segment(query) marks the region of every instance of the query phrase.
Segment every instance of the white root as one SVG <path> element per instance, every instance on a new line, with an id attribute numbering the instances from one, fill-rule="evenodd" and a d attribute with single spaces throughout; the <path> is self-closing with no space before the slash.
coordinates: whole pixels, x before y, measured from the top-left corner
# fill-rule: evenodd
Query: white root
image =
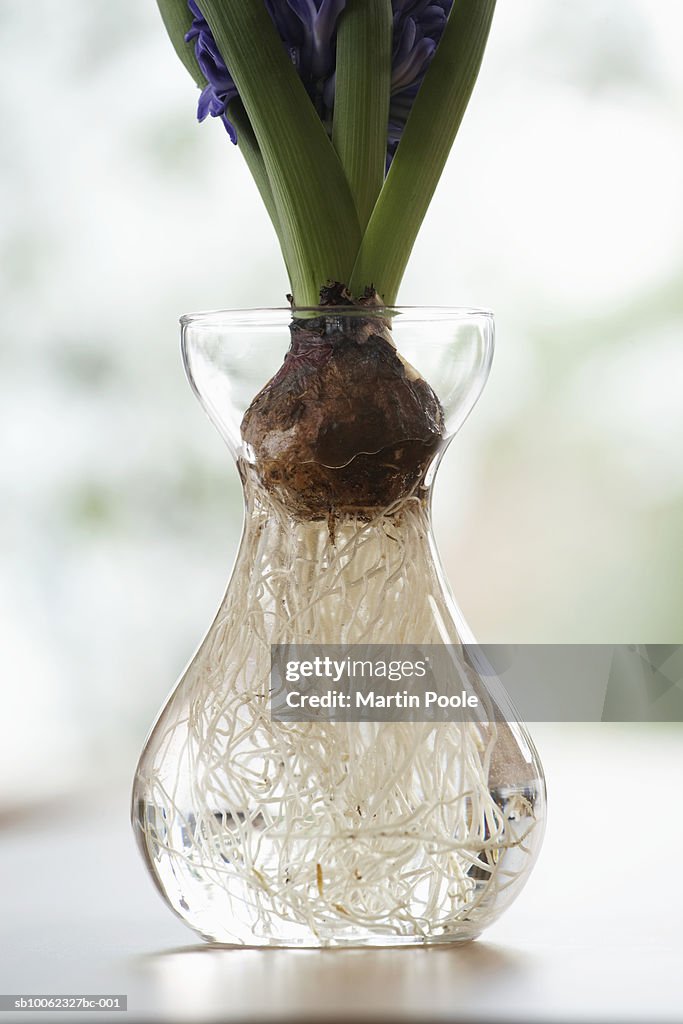
<path id="1" fill-rule="evenodd" d="M 364 934 L 428 937 L 456 933 L 463 919 L 471 923 L 526 870 L 529 835 L 536 825 L 531 804 L 526 815 L 508 815 L 489 787 L 489 769 L 502 724 L 390 722 L 283 723 L 270 721 L 268 702 L 271 643 L 455 643 L 457 638 L 429 548 L 429 514 L 424 500 L 415 494 L 369 521 L 345 519 L 335 523 L 334 540 L 326 522 L 296 522 L 264 493 L 248 469 L 246 484 L 248 521 L 231 584 L 213 626 L 158 725 L 138 779 L 147 809 L 141 824 L 152 860 L 170 856 L 175 876 L 211 883 L 234 904 L 234 916 L 248 920 L 256 936 L 281 935 L 290 922 L 326 939 Z M 515 849 L 517 855 L 506 865 L 505 851 Z"/>

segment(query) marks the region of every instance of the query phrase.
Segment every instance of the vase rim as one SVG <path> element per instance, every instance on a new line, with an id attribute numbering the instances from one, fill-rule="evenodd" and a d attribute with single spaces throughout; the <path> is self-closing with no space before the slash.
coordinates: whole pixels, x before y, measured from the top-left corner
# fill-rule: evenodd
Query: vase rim
<path id="1" fill-rule="evenodd" d="M 494 312 L 488 308 L 467 306 L 401 305 L 369 307 L 327 306 L 278 307 L 252 307 L 205 310 L 181 315 L 179 322 L 183 328 L 209 326 L 215 327 L 217 323 L 240 325 L 265 323 L 275 324 L 298 315 L 307 314 L 334 316 L 380 316 L 388 312 L 395 316 L 404 317 L 403 322 L 436 322 L 481 319 L 493 321 Z"/>

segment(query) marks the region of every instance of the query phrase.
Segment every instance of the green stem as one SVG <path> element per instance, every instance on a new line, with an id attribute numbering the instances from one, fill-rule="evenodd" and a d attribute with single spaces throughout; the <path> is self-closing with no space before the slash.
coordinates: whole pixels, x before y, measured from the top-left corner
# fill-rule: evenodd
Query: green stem
<path id="1" fill-rule="evenodd" d="M 277 34 L 263 0 L 202 0 L 202 11 L 238 89 L 264 161 L 282 231 L 282 245 L 296 303 L 300 305 L 316 305 L 320 289 L 328 280 L 348 281 L 360 241 L 360 230 L 353 200 L 343 169 L 320 120 Z"/>
<path id="2" fill-rule="evenodd" d="M 455 0 L 445 31 L 416 98 L 400 143 L 364 236 L 349 285 L 356 295 L 372 283 L 387 304 L 393 305 L 410 254 L 459 127 L 478 75 L 495 7 L 495 0 Z"/>
<path id="3" fill-rule="evenodd" d="M 355 203 L 361 229 L 365 230 L 383 183 L 385 174 L 392 59 L 392 0 L 349 0 L 339 22 L 337 37 L 333 143 L 343 166 Z"/>

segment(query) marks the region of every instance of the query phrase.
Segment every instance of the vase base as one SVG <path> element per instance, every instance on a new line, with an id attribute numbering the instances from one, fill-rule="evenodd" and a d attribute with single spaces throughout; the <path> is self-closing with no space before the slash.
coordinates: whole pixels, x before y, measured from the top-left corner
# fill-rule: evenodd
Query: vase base
<path id="1" fill-rule="evenodd" d="M 365 938 L 347 939 L 335 938 L 317 941 L 308 939 L 295 940 L 285 940 L 275 939 L 268 941 L 239 943 L 218 941 L 204 935 L 200 936 L 208 946 L 217 950 L 236 950 L 317 949 L 359 949 L 371 947 L 381 949 L 416 947 L 451 946 L 462 946 L 474 941 L 480 937 L 482 931 L 476 931 L 471 933 L 421 937 L 417 936 L 373 936 Z"/>
<path id="2" fill-rule="evenodd" d="M 536 810 L 544 805 L 541 779 L 520 788 L 493 789 L 488 795 L 495 812 L 495 839 L 474 836 L 468 842 L 435 833 L 420 837 L 410 830 L 385 826 L 378 834 L 352 830 L 335 837 L 315 834 L 315 850 L 310 835 L 288 837 L 286 846 L 271 824 L 261 829 L 261 812 L 231 813 L 162 806 L 135 794 L 133 819 L 140 849 L 162 894 L 178 916 L 208 943 L 229 947 L 252 948 L 330 948 L 426 946 L 464 943 L 476 939 L 512 900 L 524 881 L 528 859 L 540 837 Z M 259 861 L 247 863 L 234 839 L 248 835 Z M 141 776 L 137 784 L 150 788 Z"/>

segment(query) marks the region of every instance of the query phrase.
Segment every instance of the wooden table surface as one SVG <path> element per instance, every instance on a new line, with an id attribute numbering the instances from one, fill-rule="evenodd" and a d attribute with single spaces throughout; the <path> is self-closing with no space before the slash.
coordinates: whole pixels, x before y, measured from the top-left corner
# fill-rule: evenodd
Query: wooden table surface
<path id="1" fill-rule="evenodd" d="M 0 921 L 0 994 L 127 993 L 129 1013 L 55 1014 L 60 1019 L 206 1021 L 288 1020 L 613 1021 L 683 1022 L 683 728 L 672 726 L 536 726 L 533 731 L 548 773 L 550 814 L 545 844 L 533 877 L 513 907 L 479 940 L 466 946 L 429 949 L 285 950 L 217 949 L 204 945 L 166 909 L 148 879 L 128 827 L 127 793 L 123 790 L 30 816 L 0 831 L 0 877 L 3 887 Z M 1 1012 L 0 1022 L 55 1019 L 50 1013 Z"/>

